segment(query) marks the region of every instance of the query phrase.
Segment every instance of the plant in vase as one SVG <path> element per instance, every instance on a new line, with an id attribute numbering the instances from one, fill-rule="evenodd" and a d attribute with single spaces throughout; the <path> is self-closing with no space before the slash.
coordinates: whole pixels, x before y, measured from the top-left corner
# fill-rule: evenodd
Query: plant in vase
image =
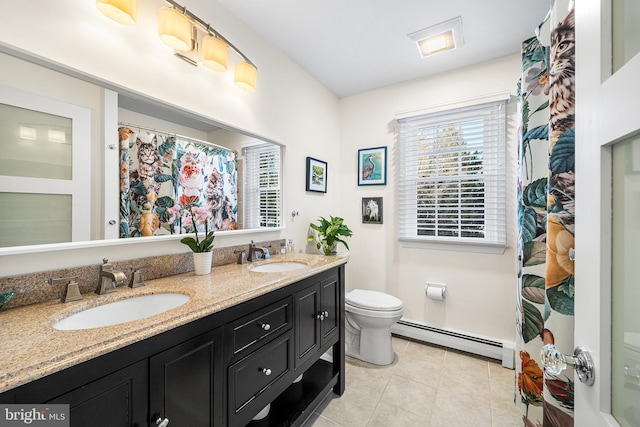
<path id="1" fill-rule="evenodd" d="M 179 241 L 188 246 L 192 251 L 194 255 L 194 259 L 195 273 L 198 275 L 209 274 L 211 270 L 212 252 L 214 236 L 214 231 L 208 231 L 208 219 L 210 215 L 209 211 L 205 208 L 195 208 L 195 214 L 193 208 L 189 207 L 190 217 L 185 218 L 184 224 L 189 226 L 189 220 L 193 226 L 194 237 L 184 237 Z M 204 224 L 205 230 L 205 236 L 200 240 L 197 229 L 198 224 Z"/>
<path id="2" fill-rule="evenodd" d="M 352 236 L 352 231 L 344 222 L 343 218 L 330 216 L 329 221 L 323 217 L 318 218 L 318 224 L 311 223 L 310 228 L 317 232 L 314 234 L 308 234 L 308 242 L 315 242 L 317 249 L 322 250 L 325 255 L 331 255 L 336 253 L 337 244 L 342 243 L 348 250 L 349 247 L 346 241 L 341 238 Z"/>

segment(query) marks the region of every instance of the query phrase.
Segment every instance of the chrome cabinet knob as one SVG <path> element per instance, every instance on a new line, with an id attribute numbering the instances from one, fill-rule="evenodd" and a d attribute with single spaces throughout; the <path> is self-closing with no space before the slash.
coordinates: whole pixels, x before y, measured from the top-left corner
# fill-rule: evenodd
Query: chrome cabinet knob
<path id="1" fill-rule="evenodd" d="M 261 324 L 261 328 L 266 331 L 269 331 L 271 328 L 270 324 L 266 323 L 262 323 L 264 324 Z"/>
<path id="2" fill-rule="evenodd" d="M 261 371 L 263 373 L 267 376 L 270 376 L 272 372 L 271 369 L 267 368 L 262 368 Z"/>
<path id="3" fill-rule="evenodd" d="M 156 425 L 159 427 L 166 427 L 169 423 L 169 419 L 167 418 L 161 419 L 163 418 L 158 418 L 156 421 Z"/>
<path id="4" fill-rule="evenodd" d="M 574 367 L 579 380 L 587 385 L 594 385 L 595 377 L 593 362 L 589 351 L 583 347 L 576 347 L 573 356 L 569 356 L 562 353 L 552 344 L 546 344 L 541 351 L 541 359 L 544 365 L 545 371 L 553 375 L 559 375 L 565 369 L 570 366 Z"/>
<path id="5" fill-rule="evenodd" d="M 324 312 L 319 312 L 316 316 L 316 318 L 322 321 L 324 320 L 325 316 L 324 317 Z"/>
<path id="6" fill-rule="evenodd" d="M 324 311 L 323 314 L 324 318 L 329 318 L 329 313 L 328 311 Z"/>

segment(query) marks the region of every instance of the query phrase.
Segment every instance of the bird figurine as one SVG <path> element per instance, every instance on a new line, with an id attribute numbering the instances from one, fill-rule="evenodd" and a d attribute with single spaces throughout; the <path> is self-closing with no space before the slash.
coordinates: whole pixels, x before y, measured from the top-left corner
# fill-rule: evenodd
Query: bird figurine
<path id="1" fill-rule="evenodd" d="M 369 165 L 363 165 L 362 172 L 362 180 L 371 179 L 373 174 L 375 170 L 375 164 L 373 161 L 373 159 L 377 158 L 373 155 L 369 155 L 366 160 L 371 164 Z"/>

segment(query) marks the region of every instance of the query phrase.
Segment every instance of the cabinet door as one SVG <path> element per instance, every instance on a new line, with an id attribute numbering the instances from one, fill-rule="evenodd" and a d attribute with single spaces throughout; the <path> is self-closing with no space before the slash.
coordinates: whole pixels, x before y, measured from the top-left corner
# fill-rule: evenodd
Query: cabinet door
<path id="1" fill-rule="evenodd" d="M 157 419 L 168 419 L 171 425 L 179 426 L 200 427 L 220 426 L 223 422 L 223 387 L 222 328 L 218 328 L 158 354 L 150 358 L 150 423 L 154 426 Z"/>
<path id="2" fill-rule="evenodd" d="M 294 294 L 295 343 L 295 368 L 301 365 L 312 356 L 313 356 L 320 346 L 320 322 L 318 321 L 320 313 L 320 286 L 319 283 Z"/>
<path id="3" fill-rule="evenodd" d="M 96 427 L 121 426 L 143 426 L 147 424 L 148 404 L 148 379 L 147 360 L 146 359 L 128 367 L 60 396 L 46 403 L 70 405 L 70 427 L 81 427 L 92 426 Z"/>
<path id="4" fill-rule="evenodd" d="M 339 325 L 339 289 L 337 277 L 334 276 L 321 282 L 321 310 L 322 314 L 320 323 L 321 329 L 321 344 L 323 347 L 326 342 L 337 334 Z"/>

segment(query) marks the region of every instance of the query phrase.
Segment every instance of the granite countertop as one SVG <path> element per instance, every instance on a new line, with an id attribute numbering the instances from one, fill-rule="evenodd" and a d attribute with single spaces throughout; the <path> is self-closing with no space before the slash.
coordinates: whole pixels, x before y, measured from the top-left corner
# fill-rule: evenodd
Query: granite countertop
<path id="1" fill-rule="evenodd" d="M 305 254 L 291 254 L 274 257 L 270 260 L 243 265 L 231 264 L 213 267 L 210 275 L 196 276 L 193 272 L 146 281 L 146 286 L 134 289 L 123 286 L 113 293 L 105 295 L 85 294 L 81 301 L 64 303 L 57 300 L 15 308 L 0 312 L 0 393 L 45 376 L 201 318 L 348 262 L 348 257 L 329 257 Z M 91 307 L 136 296 L 171 292 L 184 293 L 191 297 L 187 303 L 168 311 L 139 320 L 101 328 L 81 330 L 61 331 L 53 328 L 53 324 L 58 320 Z M 250 271 L 249 266 L 278 261 L 300 261 L 306 264 L 305 268 L 286 272 L 262 273 Z"/>

